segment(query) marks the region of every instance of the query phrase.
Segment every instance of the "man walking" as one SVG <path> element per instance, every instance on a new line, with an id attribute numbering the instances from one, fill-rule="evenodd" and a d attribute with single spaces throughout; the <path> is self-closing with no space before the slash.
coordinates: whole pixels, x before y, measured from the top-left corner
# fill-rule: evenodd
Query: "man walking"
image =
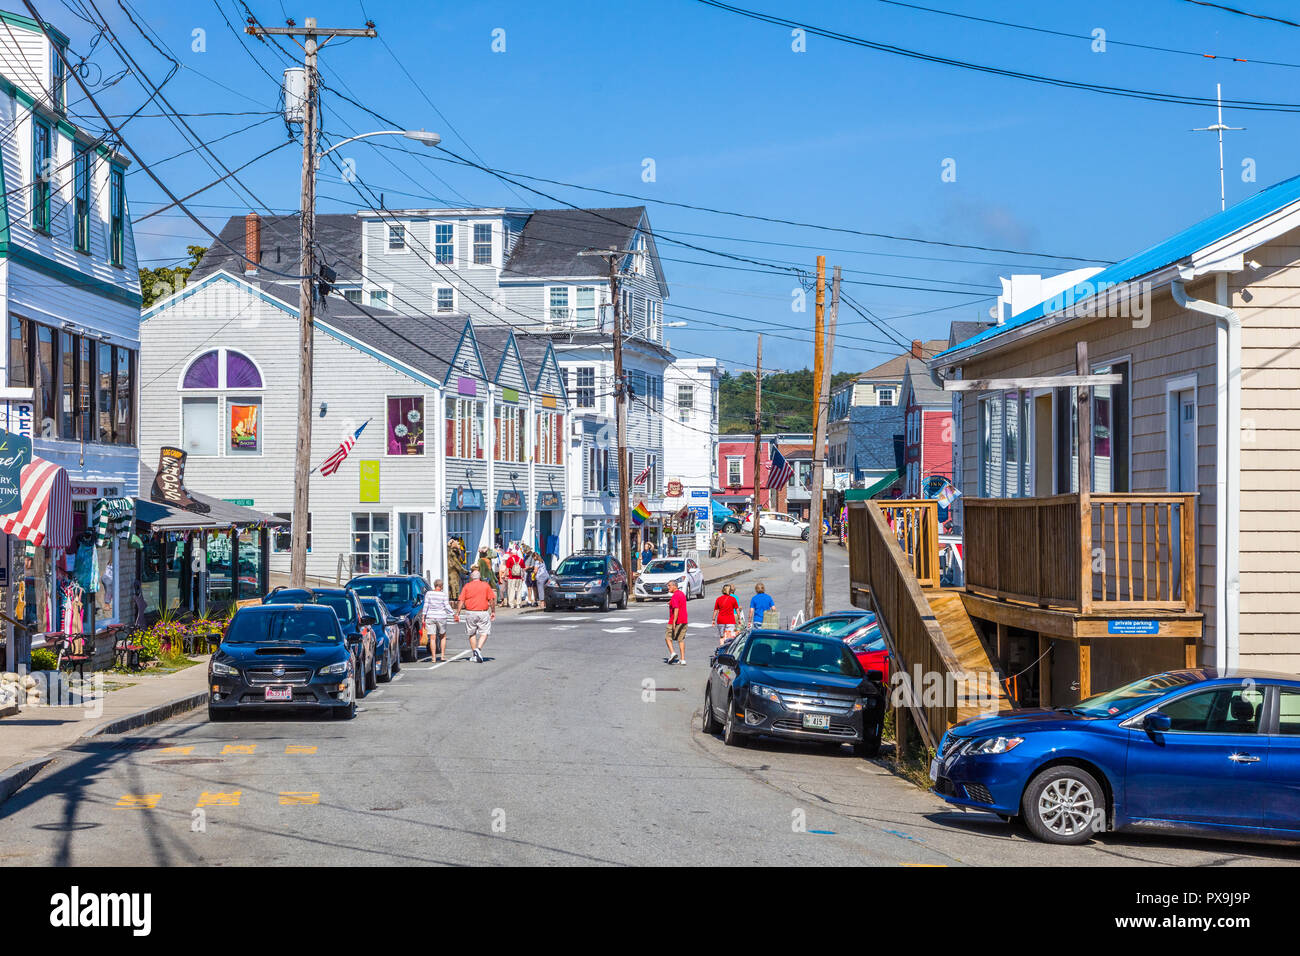
<path id="1" fill-rule="evenodd" d="M 670 656 L 665 659 L 665 663 L 685 665 L 684 644 L 688 620 L 686 592 L 680 591 L 675 580 L 671 580 L 669 584 L 670 596 L 668 604 L 669 616 L 665 639 Z M 674 642 L 677 648 L 674 652 Z"/>
<path id="2" fill-rule="evenodd" d="M 514 608 L 520 608 L 523 604 L 524 563 L 515 546 L 512 546 L 505 559 L 505 567 L 507 579 L 507 606 Z"/>
<path id="3" fill-rule="evenodd" d="M 775 608 L 775 602 L 765 591 L 765 585 L 758 581 L 755 585 L 755 593 L 750 602 L 750 615 L 751 627 L 756 629 L 764 627 L 764 616 Z"/>
<path id="4" fill-rule="evenodd" d="M 470 572 L 470 580 L 462 588 L 454 619 L 458 623 L 464 615 L 472 659 L 477 663 L 485 662 L 481 652 L 490 633 L 491 625 L 495 618 L 496 596 L 492 588 L 482 580 L 478 569 Z"/>

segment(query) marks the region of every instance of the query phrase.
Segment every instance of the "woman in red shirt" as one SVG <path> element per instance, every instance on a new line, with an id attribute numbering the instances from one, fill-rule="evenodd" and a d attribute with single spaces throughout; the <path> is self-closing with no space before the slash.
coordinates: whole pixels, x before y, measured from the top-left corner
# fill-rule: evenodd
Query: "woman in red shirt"
<path id="1" fill-rule="evenodd" d="M 713 621 L 717 629 L 720 644 L 725 642 L 724 634 L 728 628 L 735 628 L 739 611 L 739 605 L 733 594 L 734 588 L 729 584 L 723 584 L 722 593 L 715 601 Z"/>

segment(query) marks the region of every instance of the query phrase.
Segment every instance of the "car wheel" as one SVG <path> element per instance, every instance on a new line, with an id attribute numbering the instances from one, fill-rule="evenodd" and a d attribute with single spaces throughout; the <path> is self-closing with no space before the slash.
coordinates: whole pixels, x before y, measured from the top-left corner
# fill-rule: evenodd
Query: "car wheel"
<path id="1" fill-rule="evenodd" d="M 625 586 L 621 594 L 620 599 L 617 605 L 618 609 L 623 610 L 627 609 L 629 593 Z"/>
<path id="2" fill-rule="evenodd" d="M 854 755 L 863 758 L 873 758 L 879 755 L 881 743 L 881 728 L 878 724 L 866 739 L 854 743 Z"/>
<path id="3" fill-rule="evenodd" d="M 808 541 L 810 536 L 810 529 L 805 528 L 801 534 L 801 540 Z"/>
<path id="4" fill-rule="evenodd" d="M 1026 788 L 1021 803 L 1022 817 L 1031 834 L 1045 842 L 1063 845 L 1078 845 L 1088 841 L 1096 831 L 1095 823 L 1105 811 L 1104 791 L 1094 776 L 1081 768 L 1069 764 L 1048 768 L 1034 777 Z"/>
<path id="5" fill-rule="evenodd" d="M 544 604 L 544 610 L 547 612 L 552 612 L 556 610 L 556 606 L 554 602 L 547 600 Z"/>
<path id="6" fill-rule="evenodd" d="M 360 669 L 359 661 L 355 667 L 354 680 L 354 700 L 359 700 L 365 697 L 366 691 L 366 683 L 365 676 Z"/>
<path id="7" fill-rule="evenodd" d="M 727 533 L 739 533 L 740 529 L 739 525 L 733 522 L 723 524 L 722 532 Z"/>
<path id="8" fill-rule="evenodd" d="M 377 685 L 378 663 L 372 656 L 369 669 L 365 678 L 365 683 L 367 691 L 375 689 Z"/>
<path id="9" fill-rule="evenodd" d="M 354 718 L 356 714 L 356 704 L 354 700 L 345 707 L 333 709 L 333 715 L 334 719 L 343 720 L 350 720 Z"/>
<path id="10" fill-rule="evenodd" d="M 390 682 L 393 675 L 393 664 L 390 648 L 390 652 L 385 656 L 385 667 L 383 671 L 378 674 L 378 681 L 384 683 Z"/>
<path id="11" fill-rule="evenodd" d="M 766 533 L 764 528 L 760 525 L 758 529 L 758 533 L 760 537 L 764 537 Z"/>
<path id="12" fill-rule="evenodd" d="M 231 712 L 226 710 L 213 708 L 209 705 L 208 712 L 208 720 L 211 722 L 221 722 L 226 721 L 231 717 Z"/>
<path id="13" fill-rule="evenodd" d="M 598 608 L 601 612 L 607 612 L 610 608 L 610 593 L 608 589 L 603 595 L 599 603 Z"/>
<path id="14" fill-rule="evenodd" d="M 733 701 L 728 699 L 727 714 L 723 727 L 723 742 L 728 746 L 744 746 L 746 742 L 745 736 L 739 731 L 736 721 Z"/>
<path id="15" fill-rule="evenodd" d="M 707 735 L 715 735 L 722 728 L 714 713 L 711 696 L 711 688 L 706 685 L 702 721 L 702 731 Z"/>

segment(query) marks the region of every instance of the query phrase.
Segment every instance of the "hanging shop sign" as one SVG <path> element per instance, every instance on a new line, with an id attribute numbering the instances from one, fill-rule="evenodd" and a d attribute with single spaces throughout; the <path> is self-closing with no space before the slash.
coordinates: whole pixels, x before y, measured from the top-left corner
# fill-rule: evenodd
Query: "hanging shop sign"
<path id="1" fill-rule="evenodd" d="M 0 429 L 31 439 L 34 437 L 33 416 L 34 404 L 30 401 L 6 401 L 0 404 Z"/>
<path id="2" fill-rule="evenodd" d="M 359 466 L 360 493 L 359 500 L 363 503 L 377 503 L 380 499 L 380 464 L 378 460 L 360 460 Z"/>
<path id="3" fill-rule="evenodd" d="M 667 483 L 665 494 L 666 497 L 681 497 L 683 493 L 683 486 L 681 482 L 677 480 L 672 480 Z"/>
<path id="4" fill-rule="evenodd" d="M 497 510 L 502 511 L 521 511 L 526 510 L 526 507 L 522 492 L 515 490 L 503 490 L 498 492 L 497 506 Z"/>
<path id="5" fill-rule="evenodd" d="M 0 430 L 0 514 L 12 514 L 22 509 L 22 497 L 21 480 L 23 469 L 33 461 L 32 442 L 30 438 L 5 430 Z"/>
<path id="6" fill-rule="evenodd" d="M 562 510 L 563 506 L 561 493 L 552 491 L 538 491 L 537 510 Z"/>
<path id="7" fill-rule="evenodd" d="M 449 511 L 485 510 L 484 491 L 459 487 L 451 492 L 449 507 Z"/>
<path id="8" fill-rule="evenodd" d="M 186 452 L 178 448 L 163 446 L 160 450 L 159 463 L 150 497 L 152 501 L 200 514 L 210 513 L 210 506 L 194 499 L 184 487 L 184 476 Z"/>

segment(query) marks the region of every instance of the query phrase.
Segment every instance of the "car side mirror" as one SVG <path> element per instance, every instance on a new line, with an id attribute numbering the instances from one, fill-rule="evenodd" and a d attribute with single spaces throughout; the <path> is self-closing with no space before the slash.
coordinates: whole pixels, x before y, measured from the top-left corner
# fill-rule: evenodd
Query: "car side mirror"
<path id="1" fill-rule="evenodd" d="M 1171 718 L 1167 715 L 1156 711 L 1146 715 L 1143 721 L 1143 725 L 1144 729 L 1150 732 L 1166 732 L 1170 730 L 1171 726 Z"/>
<path id="2" fill-rule="evenodd" d="M 867 679 L 872 682 L 878 684 L 883 683 L 884 677 L 883 671 L 877 669 L 867 670 Z"/>
<path id="3" fill-rule="evenodd" d="M 715 658 L 718 664 L 729 666 L 738 666 L 738 663 L 734 655 L 727 653 L 718 653 Z"/>
<path id="4" fill-rule="evenodd" d="M 372 616 L 364 616 L 360 619 L 360 623 L 364 626 L 374 626 L 377 622 L 376 618 Z"/>

